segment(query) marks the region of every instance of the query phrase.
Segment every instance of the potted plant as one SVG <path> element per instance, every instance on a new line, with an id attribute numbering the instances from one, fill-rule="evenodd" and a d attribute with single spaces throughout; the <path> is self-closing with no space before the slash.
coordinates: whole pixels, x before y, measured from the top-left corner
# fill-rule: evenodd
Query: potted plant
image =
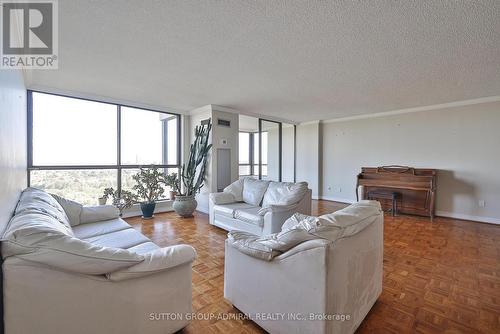
<path id="1" fill-rule="evenodd" d="M 164 174 L 159 171 L 157 167 L 152 167 L 148 168 L 140 168 L 140 171 L 132 177 L 136 182 L 136 184 L 133 188 L 136 192 L 139 198 L 144 199 L 140 204 L 144 219 L 149 219 L 153 217 L 154 210 L 156 205 L 156 201 L 163 195 L 164 191 L 163 184 L 165 183 Z"/>
<path id="2" fill-rule="evenodd" d="M 182 164 L 179 180 L 177 183 L 177 189 L 178 195 L 176 195 L 173 207 L 176 213 L 182 217 L 191 217 L 197 206 L 197 201 L 195 200 L 195 196 L 204 185 L 206 171 L 207 159 L 209 153 L 212 146 L 209 142 L 209 137 L 212 126 L 210 120 L 208 123 L 200 126 L 196 126 L 195 131 L 195 139 L 190 148 L 189 158 L 187 162 Z"/>
<path id="3" fill-rule="evenodd" d="M 169 192 L 169 197 L 171 200 L 175 199 L 175 197 L 179 188 L 179 180 L 176 172 L 171 174 L 167 174 L 164 179 L 165 183 L 166 186 L 170 187 L 171 190 Z"/>
<path id="4" fill-rule="evenodd" d="M 112 199 L 112 205 L 116 207 L 119 211 L 121 217 L 123 213 L 123 210 L 128 208 L 132 206 L 135 201 L 137 200 L 137 196 L 131 192 L 124 190 L 122 190 L 120 194 L 117 189 L 116 191 L 112 188 L 105 188 L 104 195 L 99 199 L 103 199 L 104 203 L 105 204 L 110 196 Z"/>
<path id="5" fill-rule="evenodd" d="M 106 205 L 107 199 L 107 197 L 103 196 L 101 197 L 99 197 L 98 200 L 98 204 L 101 205 Z"/>

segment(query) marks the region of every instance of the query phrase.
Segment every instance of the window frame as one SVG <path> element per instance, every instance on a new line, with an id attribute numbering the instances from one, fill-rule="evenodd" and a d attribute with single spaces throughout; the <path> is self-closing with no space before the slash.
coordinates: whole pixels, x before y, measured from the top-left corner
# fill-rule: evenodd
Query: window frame
<path id="1" fill-rule="evenodd" d="M 30 187 L 30 178 L 31 171 L 44 170 L 101 170 L 108 169 L 117 170 L 117 189 L 120 193 L 122 189 L 122 169 L 135 169 L 152 166 L 164 169 L 171 168 L 180 170 L 181 162 L 181 142 L 182 136 L 181 131 L 182 127 L 181 123 L 182 119 L 180 114 L 172 112 L 162 111 L 144 107 L 104 101 L 93 99 L 36 90 L 27 90 L 27 183 Z M 92 165 L 33 165 L 33 93 L 37 93 L 51 95 L 68 98 L 88 101 L 112 105 L 116 107 L 117 136 L 116 140 L 117 158 L 116 164 Z M 121 108 L 126 107 L 175 116 L 177 119 L 177 164 L 121 164 Z M 163 124 L 162 133 L 164 139 L 166 135 L 166 124 Z"/>
<path id="2" fill-rule="evenodd" d="M 238 171 L 238 176 L 252 176 L 253 167 L 253 154 L 252 156 L 253 148 L 253 137 L 254 133 L 249 131 L 238 131 L 238 135 L 240 133 L 247 133 L 249 136 L 249 149 L 248 151 L 249 155 L 248 159 L 248 163 L 242 163 L 244 164 L 239 163 L 239 155 L 238 158 L 238 167 L 243 166 L 249 166 L 250 168 L 250 174 L 239 174 L 239 172 Z"/>
<path id="3" fill-rule="evenodd" d="M 254 137 L 260 138 L 259 137 L 259 132 L 245 131 L 241 131 L 241 130 L 237 132 L 240 133 L 248 133 L 249 135 L 249 163 L 239 163 L 239 156 L 238 159 L 238 167 L 242 166 L 246 166 L 250 167 L 250 174 L 238 174 L 239 177 L 247 177 L 245 176 L 257 177 L 259 176 L 257 172 L 259 168 L 259 164 L 258 162 L 256 163 L 254 158 L 254 154 L 256 149 L 254 141 Z M 267 164 L 261 164 L 261 166 L 267 166 Z M 259 152 L 257 151 L 257 155 L 259 155 Z M 263 175 L 267 177 L 267 174 Z M 257 168 L 254 167 L 257 166 Z"/>
<path id="4" fill-rule="evenodd" d="M 249 153 L 250 155 L 248 164 L 240 164 L 238 159 L 238 167 L 243 166 L 250 166 L 250 174 L 239 174 L 239 177 L 244 176 L 250 176 L 259 178 L 266 177 L 268 173 L 263 174 L 263 166 L 268 166 L 268 164 L 262 164 L 262 134 L 268 131 L 262 131 L 262 122 L 278 123 L 278 137 L 279 141 L 278 146 L 279 155 L 278 164 L 279 171 L 278 176 L 280 183 L 283 177 L 283 122 L 262 118 L 258 118 L 258 131 L 245 131 L 239 130 L 239 133 L 249 133 L 250 138 Z M 293 182 L 296 182 L 297 174 L 296 175 L 297 155 L 297 125 L 293 123 L 293 147 L 294 145 L 293 154 Z M 255 161 L 254 157 L 254 153 L 257 153 L 258 161 Z M 258 145 L 255 145 L 254 138 L 258 138 Z"/>
<path id="5" fill-rule="evenodd" d="M 266 132 L 268 131 L 262 131 L 262 126 L 263 122 L 266 122 L 278 124 L 278 166 L 279 170 L 278 175 L 278 181 L 281 182 L 282 180 L 282 122 L 275 121 L 262 118 L 258 118 L 258 134 L 259 138 L 258 153 L 259 158 L 258 171 L 258 178 L 261 180 L 263 176 L 269 175 L 266 168 L 266 174 L 262 174 L 262 166 L 267 166 L 267 164 L 262 164 L 262 133 Z M 294 130 L 295 132 L 295 127 Z M 295 165 L 294 168 L 295 170 Z"/>

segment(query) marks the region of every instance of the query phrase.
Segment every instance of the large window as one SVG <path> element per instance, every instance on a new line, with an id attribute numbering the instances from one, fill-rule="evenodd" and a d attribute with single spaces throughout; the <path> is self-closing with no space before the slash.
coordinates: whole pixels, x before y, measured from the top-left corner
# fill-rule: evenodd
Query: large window
<path id="1" fill-rule="evenodd" d="M 266 180 L 274 181 L 295 182 L 296 176 L 295 169 L 296 151 L 295 153 L 296 130 L 296 126 L 292 124 L 240 115 L 239 152 L 239 176 L 250 176 Z"/>
<path id="2" fill-rule="evenodd" d="M 259 177 L 259 132 L 239 132 L 239 176 L 250 176 Z M 263 148 L 262 175 L 267 177 L 267 132 L 263 132 L 262 134 Z"/>
<path id="3" fill-rule="evenodd" d="M 240 132 L 239 135 L 239 176 L 245 176 L 252 175 L 251 170 L 252 172 L 252 166 L 251 162 L 252 160 L 251 151 L 252 153 L 251 140 L 252 134 L 247 132 Z"/>
<path id="4" fill-rule="evenodd" d="M 29 91 L 28 126 L 28 175 L 29 185 L 90 205 L 96 204 L 105 187 L 130 190 L 133 185 L 132 175 L 142 166 L 154 165 L 169 173 L 178 171 L 180 162 L 180 116 L 178 115 L 126 106 Z"/>

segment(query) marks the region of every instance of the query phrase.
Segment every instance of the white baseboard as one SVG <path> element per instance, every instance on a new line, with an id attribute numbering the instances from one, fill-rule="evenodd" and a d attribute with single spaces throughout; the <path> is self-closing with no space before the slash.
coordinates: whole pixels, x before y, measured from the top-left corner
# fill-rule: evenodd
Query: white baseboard
<path id="1" fill-rule="evenodd" d="M 169 200 L 168 200 L 157 202 L 157 204 L 154 213 L 160 213 L 169 212 L 173 211 L 172 205 L 173 201 Z M 142 212 L 139 204 L 134 204 L 131 208 L 124 210 L 122 218 L 127 218 L 131 217 L 142 216 Z"/>
<path id="2" fill-rule="evenodd" d="M 325 200 L 338 202 L 343 203 L 352 204 L 356 202 L 355 200 L 344 198 L 337 197 L 321 196 L 317 196 L 319 197 L 315 199 L 320 199 Z"/>
<path id="3" fill-rule="evenodd" d="M 496 224 L 500 225 L 500 219 L 498 218 L 479 216 L 470 215 L 438 210 L 436 212 L 436 216 L 470 221 L 485 223 Z M 322 196 L 315 196 L 317 197 L 312 199 L 321 199 L 325 200 L 338 202 L 350 204 L 357 202 L 351 199 L 345 198 L 336 197 Z"/>
<path id="4" fill-rule="evenodd" d="M 500 219 L 491 217 L 476 216 L 472 215 L 463 214 L 444 211 L 438 211 L 440 210 L 436 211 L 436 216 L 437 216 L 456 219 L 472 221 L 486 223 L 495 224 L 499 224 L 500 226 Z"/>
<path id="5" fill-rule="evenodd" d="M 206 207 L 202 206 L 198 206 L 196 209 L 196 211 L 207 214 L 209 214 L 209 209 Z"/>

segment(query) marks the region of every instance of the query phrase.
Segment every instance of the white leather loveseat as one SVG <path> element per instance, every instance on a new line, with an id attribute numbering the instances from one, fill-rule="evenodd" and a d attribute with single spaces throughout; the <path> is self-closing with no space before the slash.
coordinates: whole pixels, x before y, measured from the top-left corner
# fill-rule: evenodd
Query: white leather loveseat
<path id="1" fill-rule="evenodd" d="M 196 255 L 192 246 L 182 245 L 160 248 L 117 216 L 117 211 L 113 206 L 83 207 L 79 204 L 29 187 L 22 194 L 16 208 L 3 236 L 2 245 L 4 288 L 4 311 L 5 333 L 24 334 L 30 333 L 45 334 L 65 333 L 80 334 L 93 333 L 97 334 L 114 333 L 126 334 L 147 333 L 174 333 L 189 323 L 185 317 L 172 320 L 161 319 L 157 314 L 172 313 L 191 313 L 191 264 Z"/>
<path id="2" fill-rule="evenodd" d="M 286 219 L 296 212 L 307 214 L 311 214 L 311 192 L 306 182 L 294 183 L 266 181 L 247 177 L 234 182 L 219 193 L 211 193 L 209 197 L 209 214 L 210 224 L 220 227 L 228 231 L 235 230 L 245 231 L 258 235 L 264 235 L 278 232 Z"/>
<path id="3" fill-rule="evenodd" d="M 295 214 L 283 226 L 283 230 L 279 233 L 261 237 L 238 231 L 230 232 L 225 247 L 224 296 L 236 307 L 271 334 L 280 333 L 351 334 L 356 330 L 382 292 L 383 254 L 383 215 L 379 202 L 369 201 L 362 201 L 347 208 L 318 218 Z"/>

